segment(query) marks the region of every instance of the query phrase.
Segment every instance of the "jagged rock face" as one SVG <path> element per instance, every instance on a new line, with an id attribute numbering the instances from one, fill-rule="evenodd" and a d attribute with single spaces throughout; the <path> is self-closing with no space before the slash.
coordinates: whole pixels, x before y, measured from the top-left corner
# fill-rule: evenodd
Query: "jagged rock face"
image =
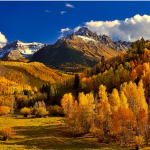
<path id="1" fill-rule="evenodd" d="M 15 41 L 13 42 L 12 42 L 8 44 L 5 45 L 0 51 L 0 58 L 3 58 L 7 55 L 13 50 L 17 50 L 24 58 L 31 58 L 32 55 L 37 51 L 43 47 L 44 47 L 44 44 L 34 42 L 32 43 L 24 43 L 20 41 Z"/>
<path id="2" fill-rule="evenodd" d="M 97 33 L 94 33 L 91 31 L 86 27 L 84 27 L 80 28 L 77 32 L 74 33 L 77 35 L 85 36 L 91 38 L 92 38 L 97 41 L 101 42 L 103 45 L 103 42 L 99 36 L 98 37 Z"/>
<path id="3" fill-rule="evenodd" d="M 95 41 L 99 41 L 100 43 L 104 44 L 104 43 L 101 39 L 97 34 L 98 33 L 94 33 L 91 31 L 86 27 L 84 27 L 80 28 L 77 32 L 71 34 L 67 34 L 64 38 L 61 39 L 69 39 L 73 40 L 75 36 L 78 36 L 76 35 L 81 36 L 82 36 L 94 39 Z"/>
<path id="4" fill-rule="evenodd" d="M 116 41 L 112 41 L 110 37 L 106 35 L 102 35 L 98 36 L 97 33 L 94 33 L 91 31 L 86 27 L 83 27 L 81 28 L 76 32 L 72 34 L 67 34 L 64 38 L 60 39 L 61 42 L 65 40 L 65 39 L 69 39 L 73 40 L 76 35 L 79 36 L 87 37 L 95 40 L 96 41 L 100 42 L 100 43 L 104 44 L 112 49 L 116 50 L 117 51 L 127 51 L 130 46 L 131 46 L 131 42 L 121 41 L 122 40 Z"/>
<path id="5" fill-rule="evenodd" d="M 104 43 L 104 44 L 113 49 L 119 51 L 127 51 L 130 46 L 131 46 L 131 42 L 121 41 L 122 40 L 116 41 L 112 41 L 111 38 L 106 35 L 102 35 L 104 36 L 100 36 Z"/>
<path id="6" fill-rule="evenodd" d="M 97 33 L 94 33 L 91 31 L 86 27 L 84 27 L 80 28 L 77 32 L 70 34 L 68 34 L 64 37 L 60 39 L 54 44 L 55 48 L 57 48 L 63 44 L 67 39 L 71 40 L 75 40 L 80 37 L 80 38 L 86 42 L 95 46 L 101 43 L 102 44 L 103 44 L 112 49 L 119 52 L 122 51 L 120 52 L 125 51 L 127 51 L 131 44 L 131 42 L 121 41 L 122 40 L 116 41 L 112 41 L 110 37 L 106 35 L 98 36 Z"/>

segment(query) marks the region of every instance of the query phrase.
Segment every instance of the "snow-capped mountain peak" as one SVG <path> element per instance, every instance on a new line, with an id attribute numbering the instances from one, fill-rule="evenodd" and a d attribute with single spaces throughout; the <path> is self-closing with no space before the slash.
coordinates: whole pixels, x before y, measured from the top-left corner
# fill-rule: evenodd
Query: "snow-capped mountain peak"
<path id="1" fill-rule="evenodd" d="M 116 41 L 112 41 L 112 39 L 108 36 L 104 34 L 105 35 L 97 35 L 97 33 L 94 33 L 91 31 L 86 27 L 81 27 L 79 30 L 74 33 L 70 34 L 68 34 L 62 39 L 69 39 L 73 40 L 76 38 L 74 37 L 79 37 L 86 42 L 99 42 L 117 51 L 124 51 L 129 50 L 127 49 L 131 46 L 131 42 L 121 41 L 122 40 Z"/>
<path id="2" fill-rule="evenodd" d="M 9 54 L 12 50 L 16 50 L 19 51 L 19 52 L 22 56 L 26 58 L 30 58 L 34 53 L 46 45 L 43 44 L 41 43 L 32 42 L 34 43 L 24 43 L 18 40 L 16 41 L 14 41 L 10 43 L 5 45 L 0 51 L 0 58 L 2 58 Z"/>

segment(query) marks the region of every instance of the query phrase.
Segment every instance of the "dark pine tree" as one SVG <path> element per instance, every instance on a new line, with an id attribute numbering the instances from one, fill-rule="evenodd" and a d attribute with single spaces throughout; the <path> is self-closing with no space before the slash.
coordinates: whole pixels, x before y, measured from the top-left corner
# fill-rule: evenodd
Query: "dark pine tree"
<path id="1" fill-rule="evenodd" d="M 79 75 L 77 73 L 75 76 L 74 85 L 74 89 L 78 89 L 79 87 Z"/>

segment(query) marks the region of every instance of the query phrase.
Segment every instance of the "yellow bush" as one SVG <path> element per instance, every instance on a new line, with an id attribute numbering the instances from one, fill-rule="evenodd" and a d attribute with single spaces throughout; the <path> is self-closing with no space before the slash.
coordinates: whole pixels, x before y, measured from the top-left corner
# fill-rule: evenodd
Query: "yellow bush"
<path id="1" fill-rule="evenodd" d="M 10 108 L 6 106 L 0 106 L 0 115 L 5 115 L 9 113 L 10 113 Z"/>
<path id="2" fill-rule="evenodd" d="M 62 107 L 57 105 L 53 106 L 49 106 L 48 109 L 48 110 L 50 114 L 50 115 L 55 116 L 64 116 L 64 112 Z"/>
<path id="3" fill-rule="evenodd" d="M 30 108 L 25 107 L 21 109 L 20 113 L 23 115 L 25 116 L 23 117 L 27 117 L 30 113 L 31 112 Z"/>
<path id="4" fill-rule="evenodd" d="M 139 150 L 140 148 L 140 147 L 144 142 L 144 140 L 142 136 L 140 134 L 139 136 L 135 136 L 134 140 L 136 144 L 136 146 Z"/>
<path id="5" fill-rule="evenodd" d="M 12 137 L 15 133 L 13 129 L 10 127 L 4 127 L 2 130 L 2 134 L 4 142 L 5 141 Z"/>
<path id="6" fill-rule="evenodd" d="M 101 129 L 94 126 L 96 125 L 92 125 L 90 129 L 90 131 L 94 137 L 95 137 L 101 142 L 103 142 L 104 138 L 104 131 Z"/>
<path id="7" fill-rule="evenodd" d="M 68 117 L 65 122 L 66 122 L 66 124 L 69 128 L 70 134 L 72 134 L 72 136 L 80 136 L 84 134 L 89 132 L 90 126 L 90 122 L 89 122 L 86 110 L 82 111 L 78 112 L 79 113 L 74 112 L 70 118 Z"/>
<path id="8" fill-rule="evenodd" d="M 48 114 L 48 110 L 47 112 L 45 107 L 37 107 L 39 108 L 35 108 L 35 113 L 36 117 L 43 117 L 47 115 Z"/>

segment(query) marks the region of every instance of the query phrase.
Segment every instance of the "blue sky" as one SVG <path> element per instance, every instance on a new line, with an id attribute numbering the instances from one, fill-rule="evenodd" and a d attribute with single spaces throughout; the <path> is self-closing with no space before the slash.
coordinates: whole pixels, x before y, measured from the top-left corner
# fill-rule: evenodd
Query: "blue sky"
<path id="1" fill-rule="evenodd" d="M 7 44 L 15 40 L 19 40 L 25 42 L 39 42 L 48 44 L 52 44 L 56 42 L 60 36 L 73 32 L 76 27 L 85 26 L 89 27 L 93 32 L 98 32 L 98 34 L 102 34 L 106 33 L 112 38 L 117 38 L 125 40 L 128 38 L 133 40 L 142 36 L 149 38 L 149 36 L 146 31 L 141 30 L 141 28 L 150 28 L 149 24 L 150 14 L 149 8 L 150 2 L 107 2 L 109 1 L 104 2 L 100 1 L 92 2 L 71 2 L 73 1 L 67 2 L 57 2 L 59 1 L 54 2 L 50 1 L 40 2 L 39 1 L 35 2 L 8 2 L 10 1 L 4 2 L 0 1 L 0 31 L 3 36 L 0 36 L 2 38 L 7 38 Z M 129 18 L 129 24 L 125 23 L 125 18 Z M 66 32 L 63 30 L 60 33 L 61 29 L 67 29 L 66 28 L 70 29 Z M 131 23 L 133 19 L 137 23 Z M 6 43 L 6 40 L 5 42 L 0 39 L 2 43 Z M 116 32 L 113 32 L 114 28 L 116 29 Z M 106 21 L 110 21 L 108 25 Z M 139 31 L 140 35 L 136 33 Z M 131 32 L 135 29 L 134 33 Z M 147 15 L 144 18 L 143 15 Z M 121 32 L 124 31 L 124 33 Z"/>

